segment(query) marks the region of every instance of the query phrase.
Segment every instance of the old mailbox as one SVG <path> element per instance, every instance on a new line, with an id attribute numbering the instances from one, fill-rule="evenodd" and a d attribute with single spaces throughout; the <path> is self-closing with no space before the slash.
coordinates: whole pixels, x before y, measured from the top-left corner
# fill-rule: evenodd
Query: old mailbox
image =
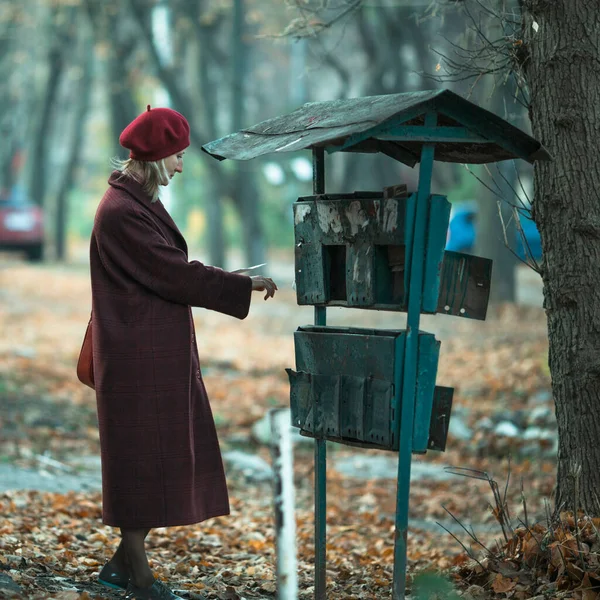
<path id="1" fill-rule="evenodd" d="M 398 475 L 392 600 L 405 599 L 409 492 L 412 454 L 445 447 L 453 390 L 435 385 L 440 345 L 431 334 L 420 331 L 420 313 L 438 313 L 476 319 L 485 319 L 491 278 L 491 260 L 444 250 L 450 207 L 444 196 L 430 194 L 434 161 L 480 164 L 519 158 L 532 162 L 551 158 L 539 142 L 501 118 L 446 89 L 307 103 L 288 115 L 277 116 L 203 146 L 203 150 L 220 160 L 227 158 L 246 160 L 272 152 L 280 153 L 310 149 L 313 156 L 314 177 L 313 196 L 300 198 L 294 203 L 295 273 L 297 303 L 315 306 L 315 325 L 300 328 L 294 333 L 296 370 L 289 370 L 292 424 L 315 441 L 315 599 L 326 599 L 326 439 L 369 448 L 381 448 L 398 452 Z M 419 162 L 419 179 L 416 192 L 411 193 L 402 185 L 379 192 L 325 194 L 325 154 L 341 152 L 382 153 L 412 168 Z M 407 312 L 405 331 L 326 327 L 326 308 L 331 306 Z"/>
<path id="2" fill-rule="evenodd" d="M 384 197 L 383 192 L 357 192 L 347 195 L 327 195 L 299 198 L 293 207 L 294 213 L 296 290 L 298 304 L 324 305 L 399 311 L 407 311 L 412 236 L 415 215 L 416 193 L 401 197 Z M 491 279 L 491 260 L 483 258 L 444 250 L 451 206 L 444 196 L 433 195 L 428 198 L 428 221 L 422 303 L 422 313 L 438 312 L 477 319 L 485 319 Z"/>
<path id="3" fill-rule="evenodd" d="M 402 397 L 402 378 L 406 331 L 306 326 L 298 329 L 294 335 L 297 371 L 287 370 L 290 379 L 292 422 L 305 435 L 358 446 L 397 451 Z M 431 333 L 419 332 L 419 367 L 413 435 L 413 452 L 422 453 L 428 449 L 445 450 L 453 389 L 435 386 L 440 344 Z"/>

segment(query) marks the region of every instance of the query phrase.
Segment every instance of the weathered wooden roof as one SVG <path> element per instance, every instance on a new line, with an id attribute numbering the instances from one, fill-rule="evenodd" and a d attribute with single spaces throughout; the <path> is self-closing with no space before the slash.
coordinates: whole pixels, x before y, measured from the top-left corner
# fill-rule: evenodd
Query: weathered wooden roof
<path id="1" fill-rule="evenodd" d="M 505 120 L 448 90 L 435 90 L 308 103 L 289 114 L 272 118 L 204 145 L 201 149 L 219 160 L 227 159 L 247 160 L 273 152 L 287 152 L 324 146 L 327 151 L 382 152 L 412 167 L 420 160 L 422 143 L 435 142 L 435 160 L 460 163 L 485 163 L 517 158 L 532 162 L 536 160 L 550 160 L 550 156 L 539 142 Z M 424 127 L 425 113 L 437 112 L 437 128 Z"/>

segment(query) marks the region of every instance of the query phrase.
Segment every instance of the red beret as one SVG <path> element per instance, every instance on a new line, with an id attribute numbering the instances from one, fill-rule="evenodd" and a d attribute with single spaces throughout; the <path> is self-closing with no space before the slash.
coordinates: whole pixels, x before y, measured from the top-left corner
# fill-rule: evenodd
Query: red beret
<path id="1" fill-rule="evenodd" d="M 190 128 L 188 122 L 183 115 L 176 111 L 168 108 L 157 108 L 153 109 L 148 105 L 147 110 L 131 122 L 122 132 L 119 139 L 121 146 L 130 150 L 130 158 L 141 161 L 157 161 L 177 153 L 190 145 Z"/>

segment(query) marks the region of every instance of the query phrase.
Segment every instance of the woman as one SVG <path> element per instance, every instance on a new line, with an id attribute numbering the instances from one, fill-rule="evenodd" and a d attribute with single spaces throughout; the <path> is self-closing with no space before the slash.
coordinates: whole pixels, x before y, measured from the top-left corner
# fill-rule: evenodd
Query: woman
<path id="1" fill-rule="evenodd" d="M 126 590 L 126 599 L 179 598 L 152 575 L 143 543 L 150 528 L 191 524 L 229 513 L 228 495 L 215 427 L 199 364 L 191 306 L 203 307 L 242 319 L 248 314 L 252 291 L 266 291 L 265 298 L 273 297 L 277 287 L 271 279 L 231 273 L 188 259 L 186 242 L 159 198 L 159 190 L 177 173 L 182 173 L 184 151 L 189 145 L 189 125 L 185 118 L 173 109 L 149 108 L 123 130 L 119 143 L 130 151 L 130 157 L 110 176 L 108 189 L 97 210 L 91 238 L 90 257 L 93 314 L 94 369 L 101 447 L 103 492 L 103 524 L 121 528 L 121 542 L 115 554 L 99 573 L 100 583 Z"/>

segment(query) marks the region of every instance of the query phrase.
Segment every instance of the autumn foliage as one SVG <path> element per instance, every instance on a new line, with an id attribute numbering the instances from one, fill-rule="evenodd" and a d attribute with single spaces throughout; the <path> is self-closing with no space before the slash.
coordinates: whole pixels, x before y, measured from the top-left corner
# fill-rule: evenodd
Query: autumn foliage
<path id="1" fill-rule="evenodd" d="M 93 392 L 77 382 L 74 368 L 90 308 L 89 278 L 84 268 L 47 266 L 29 267 L 14 263 L 0 269 L 0 464 L 31 469 L 40 481 L 78 475 L 99 453 Z M 514 521 L 525 517 L 515 509 L 513 528 L 505 539 L 489 503 L 489 483 L 450 474 L 445 478 L 422 477 L 411 484 L 408 550 L 410 580 L 421 572 L 439 572 L 467 597 L 502 598 L 533 598 L 540 588 L 590 600 L 596 557 L 595 522 L 580 516 L 576 529 L 564 519 L 560 528 L 546 524 L 519 528 Z M 423 317 L 422 329 L 434 332 L 442 341 L 438 383 L 455 387 L 454 411 L 474 430 L 468 441 L 450 437 L 446 452 L 413 457 L 413 469 L 434 468 L 443 473 L 443 465 L 487 471 L 499 481 L 506 477 L 508 455 L 518 455 L 520 440 L 500 437 L 476 427 L 476 423 L 501 411 L 530 411 L 532 395 L 548 389 L 546 326 L 542 310 L 507 307 L 492 313 L 485 323 L 446 317 Z M 313 320 L 311 307 L 297 307 L 290 282 L 278 281 L 280 291 L 274 300 L 254 302 L 249 317 L 242 322 L 207 311 L 195 311 L 200 356 L 223 451 L 239 449 L 270 462 L 269 450 L 258 441 L 253 427 L 272 407 L 289 405 L 289 386 L 284 368 L 294 366 L 293 330 Z M 118 532 L 100 523 L 100 494 L 97 489 L 81 492 L 10 491 L 0 492 L 0 576 L 9 576 L 29 598 L 118 598 L 94 582 L 97 571 L 118 545 Z M 233 515 L 190 527 L 153 530 L 148 539 L 150 560 L 155 573 L 188 598 L 200 593 L 211 599 L 275 598 L 275 558 L 271 483 L 255 480 L 247 472 L 226 468 Z M 377 476 L 365 462 L 361 477 L 344 474 L 337 465 L 346 460 L 377 459 L 395 465 L 395 454 L 332 445 L 328 452 L 327 551 L 328 600 L 378 599 L 391 597 L 396 489 L 395 472 Z M 314 595 L 313 446 L 302 444 L 295 447 L 296 516 L 301 599 Z M 554 460 L 536 457 L 513 459 L 511 482 L 525 481 L 529 523 L 546 523 L 545 499 L 550 497 L 554 483 Z M 371 327 L 401 327 L 401 317 L 393 314 L 340 309 L 328 311 L 329 323 Z M 472 561 L 457 541 L 435 523 L 444 525 L 463 541 L 464 533 L 450 515 L 473 530 L 490 554 L 475 546 Z M 506 491 L 506 505 L 519 506 L 522 491 L 516 482 Z"/>

